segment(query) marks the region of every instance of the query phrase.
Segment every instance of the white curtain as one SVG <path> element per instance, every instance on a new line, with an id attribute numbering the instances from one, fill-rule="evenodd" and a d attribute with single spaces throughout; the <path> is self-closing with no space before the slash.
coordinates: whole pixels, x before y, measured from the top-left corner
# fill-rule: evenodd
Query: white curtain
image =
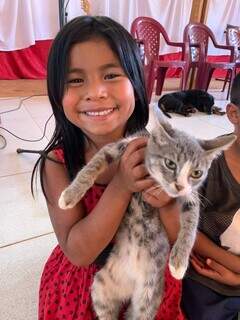
<path id="1" fill-rule="evenodd" d="M 0 51 L 8 51 L 20 49 L 28 47 L 34 44 L 36 40 L 53 39 L 59 29 L 59 11 L 58 0 L 0 0 Z M 89 0 L 91 15 L 107 15 L 124 25 L 129 31 L 132 21 L 138 16 L 149 16 L 159 21 L 166 29 L 172 41 L 182 41 L 182 37 L 184 26 L 188 23 L 190 15 L 192 0 L 113 0 Z M 65 5 L 68 3 L 67 9 L 68 13 L 67 19 L 68 21 L 77 16 L 86 14 L 82 8 L 82 4 L 80 0 L 65 0 Z M 174 52 L 169 50 L 165 45 L 161 50 L 163 53 Z"/>
<path id="2" fill-rule="evenodd" d="M 207 16 L 206 23 L 210 28 L 213 32 L 219 44 L 226 44 L 226 37 L 224 31 L 228 23 L 229 24 L 236 25 L 240 26 L 240 0 L 209 0 L 209 3 Z M 212 44 L 209 47 L 208 53 L 211 55 L 220 55 L 229 54 L 229 51 L 221 50 L 214 48 Z"/>
<path id="3" fill-rule="evenodd" d="M 58 9 L 58 0 L 0 0 L 0 51 L 8 51 L 20 49 L 28 47 L 34 44 L 36 40 L 52 39 L 56 34 L 59 28 Z"/>
<path id="4" fill-rule="evenodd" d="M 96 15 L 96 14 L 109 16 L 122 24 L 126 29 L 130 30 L 131 24 L 134 19 L 139 16 L 149 16 L 159 21 L 165 28 L 169 36 L 170 40 L 175 41 L 182 42 L 183 38 L 183 31 L 185 26 L 189 21 L 192 4 L 192 0 L 128 0 L 90 0 L 90 10 L 91 14 Z M 161 53 L 167 53 L 179 51 L 179 49 L 171 49 L 164 44 L 161 49 Z"/>
<path id="5" fill-rule="evenodd" d="M 36 40 L 42 40 L 54 38 L 59 29 L 59 9 L 58 0 L 0 0 L 0 51 L 8 51 L 20 49 L 28 47 L 34 44 Z M 90 7 L 90 13 L 94 15 L 104 15 L 109 16 L 122 24 L 129 30 L 132 22 L 137 16 L 149 16 L 159 21 L 166 29 L 170 39 L 173 41 L 182 41 L 184 27 L 189 21 L 192 4 L 192 0 L 88 0 Z M 206 23 L 213 31 L 219 43 L 225 44 L 225 36 L 224 31 L 227 24 L 240 25 L 240 0 L 209 0 L 209 3 Z M 65 5 L 68 1 L 68 21 L 77 16 L 85 14 L 82 8 L 82 1 L 78 0 L 65 0 Z M 209 54 L 228 54 L 228 52 L 216 49 L 210 45 L 209 50 Z M 163 53 L 176 52 L 163 44 L 161 51 Z"/>

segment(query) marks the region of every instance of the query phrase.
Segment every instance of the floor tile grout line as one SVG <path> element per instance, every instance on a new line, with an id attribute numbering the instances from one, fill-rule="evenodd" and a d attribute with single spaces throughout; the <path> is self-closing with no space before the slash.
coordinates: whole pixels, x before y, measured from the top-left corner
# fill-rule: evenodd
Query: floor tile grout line
<path id="1" fill-rule="evenodd" d="M 50 232 L 49 232 L 36 236 L 35 236 L 21 240 L 11 243 L 6 245 L 0 246 L 0 250 L 1 249 L 13 246 L 14 245 L 15 245 L 25 242 L 39 238 L 52 234 L 54 234 L 54 232 L 52 231 Z"/>
<path id="2" fill-rule="evenodd" d="M 31 170 L 27 171 L 11 174 L 5 175 L 0 176 L 0 180 L 2 178 L 12 177 L 13 176 L 20 175 L 28 173 L 31 173 L 33 171 Z"/>
<path id="3" fill-rule="evenodd" d="M 26 111 L 29 115 L 32 120 L 37 126 L 40 130 L 43 135 L 44 129 L 45 128 L 41 128 L 41 126 L 37 123 L 35 119 L 24 103 L 23 101 L 23 105 Z M 48 142 L 49 140 L 49 139 L 46 135 L 46 131 L 45 134 L 43 138 L 45 137 L 47 140 Z M 49 115 L 45 122 L 46 123 L 48 121 L 49 117 Z"/>
<path id="4" fill-rule="evenodd" d="M 215 128 L 219 128 L 224 130 L 228 129 L 226 128 L 225 127 L 221 125 L 222 126 L 214 124 L 210 122 L 210 121 L 206 119 L 207 120 L 199 119 L 198 120 L 208 124 L 209 125 Z"/>
<path id="5" fill-rule="evenodd" d="M 44 131 L 44 126 L 42 129 L 41 127 L 35 119 L 35 116 L 34 118 L 31 112 L 30 112 L 25 104 L 25 102 L 22 103 L 24 104 L 22 104 L 25 110 L 33 122 L 39 129 L 42 135 Z M 46 135 L 46 131 L 45 134 L 41 139 L 40 141 L 42 141 L 44 138 L 47 139 L 48 142 L 49 140 L 47 136 Z M 49 117 L 47 119 L 45 122 L 46 124 L 46 121 L 47 121 Z"/>

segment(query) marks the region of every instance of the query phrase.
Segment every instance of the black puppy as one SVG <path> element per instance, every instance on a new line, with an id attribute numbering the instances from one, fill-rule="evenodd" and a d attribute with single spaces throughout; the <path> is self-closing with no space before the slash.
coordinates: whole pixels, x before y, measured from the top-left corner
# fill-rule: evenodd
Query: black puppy
<path id="1" fill-rule="evenodd" d="M 172 112 L 180 114 L 185 116 L 189 116 L 197 110 L 201 112 L 204 112 L 208 114 L 216 113 L 220 114 L 224 114 L 224 112 L 221 113 L 219 108 L 214 107 L 214 97 L 205 91 L 199 90 L 193 89 L 195 90 L 188 90 L 170 93 L 164 95 L 160 98 L 158 102 L 158 106 L 167 117 L 172 118 L 167 112 Z"/>

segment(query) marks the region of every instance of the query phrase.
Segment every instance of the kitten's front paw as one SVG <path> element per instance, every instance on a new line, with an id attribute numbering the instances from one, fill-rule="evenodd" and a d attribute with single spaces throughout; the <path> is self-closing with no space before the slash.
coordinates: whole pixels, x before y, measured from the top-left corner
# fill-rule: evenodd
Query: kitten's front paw
<path id="1" fill-rule="evenodd" d="M 172 275 L 175 279 L 180 280 L 183 278 L 185 273 L 187 269 L 185 266 L 180 266 L 176 268 L 173 264 L 172 266 L 169 262 L 169 268 Z"/>
<path id="2" fill-rule="evenodd" d="M 178 257 L 178 255 L 171 254 L 169 260 L 169 268 L 171 273 L 174 278 L 179 280 L 183 278 L 186 271 L 188 267 L 188 260 L 183 260 L 183 259 Z"/>
<path id="3" fill-rule="evenodd" d="M 73 208 L 76 204 L 77 203 L 74 198 L 71 190 L 67 189 L 65 189 L 61 194 L 61 195 L 59 199 L 58 204 L 61 209 L 66 209 Z"/>

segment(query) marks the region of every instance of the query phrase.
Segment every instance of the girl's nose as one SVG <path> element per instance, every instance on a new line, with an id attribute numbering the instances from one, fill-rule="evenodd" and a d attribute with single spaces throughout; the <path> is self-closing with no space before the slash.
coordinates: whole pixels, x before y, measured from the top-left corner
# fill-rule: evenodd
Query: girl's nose
<path id="1" fill-rule="evenodd" d="M 86 93 L 85 98 L 87 100 L 93 100 L 102 99 L 107 97 L 107 90 L 105 85 L 100 82 L 96 82 L 89 84 L 86 89 Z"/>

